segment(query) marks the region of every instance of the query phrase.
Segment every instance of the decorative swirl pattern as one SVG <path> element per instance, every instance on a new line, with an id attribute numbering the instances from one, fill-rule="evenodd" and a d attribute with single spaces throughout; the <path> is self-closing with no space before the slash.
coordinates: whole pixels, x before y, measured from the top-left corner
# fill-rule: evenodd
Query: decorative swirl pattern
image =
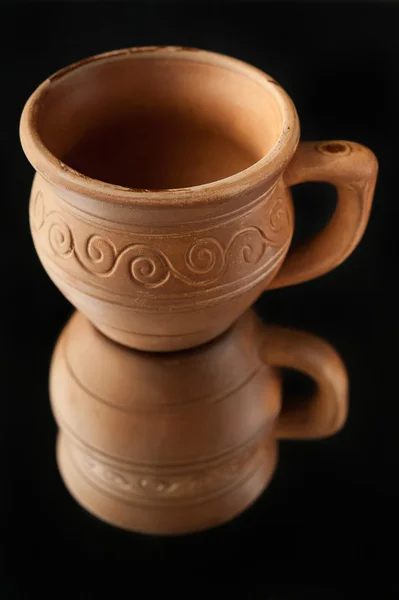
<path id="1" fill-rule="evenodd" d="M 159 479 L 153 478 L 142 478 L 138 480 L 138 484 L 146 493 L 155 494 L 162 494 L 170 492 L 173 487 L 173 482 L 167 481 L 163 481 Z"/>
<path id="2" fill-rule="evenodd" d="M 85 267 L 93 273 L 102 274 L 109 273 L 112 269 L 115 262 L 116 252 L 115 247 L 110 242 L 95 233 L 87 239 L 85 250 L 85 258 L 79 255 L 78 258 L 83 265 Z"/>
<path id="3" fill-rule="evenodd" d="M 121 474 L 114 471 L 107 470 L 105 471 L 104 472 L 104 479 L 110 483 L 110 484 L 115 485 L 122 488 L 128 488 L 129 486 L 129 481 L 126 477 Z"/>
<path id="4" fill-rule="evenodd" d="M 224 250 L 220 243 L 214 238 L 208 237 L 197 241 L 189 247 L 186 253 L 186 263 L 188 268 L 194 273 L 201 275 L 213 275 L 214 276 L 221 272 L 225 264 L 225 255 Z"/>
<path id="5" fill-rule="evenodd" d="M 131 248 L 135 253 L 138 252 L 138 254 L 130 263 L 130 271 L 134 281 L 146 287 L 151 288 L 157 287 L 162 285 L 166 282 L 170 275 L 168 264 L 162 253 L 146 245 L 136 245 Z"/>
<path id="6" fill-rule="evenodd" d="M 40 229 L 44 222 L 45 218 L 45 207 L 43 195 L 41 191 L 39 190 L 34 198 L 32 206 L 32 220 L 36 229 Z"/>
<path id="7" fill-rule="evenodd" d="M 289 215 L 286 203 L 283 199 L 277 197 L 277 199 L 272 206 L 269 215 L 269 230 L 267 233 L 267 238 L 270 243 L 280 245 L 287 237 L 287 231 L 289 228 Z"/>
<path id="8" fill-rule="evenodd" d="M 283 247 L 290 239 L 290 226 L 289 211 L 284 199 L 277 198 L 272 205 L 269 214 L 266 231 L 256 226 L 243 227 L 234 233 L 228 242 L 223 244 L 214 237 L 203 237 L 193 242 L 185 251 L 181 267 L 177 269 L 170 258 L 160 249 L 148 244 L 132 243 L 118 250 L 113 241 L 104 235 L 92 234 L 83 242 L 74 238 L 71 227 L 67 225 L 62 215 L 54 210 L 46 213 L 43 193 L 39 190 L 32 202 L 32 225 L 35 230 L 47 230 L 49 245 L 54 254 L 63 258 L 74 256 L 82 268 L 91 274 L 101 277 L 111 277 L 117 270 L 129 273 L 133 284 L 150 289 L 162 286 L 172 277 L 192 287 L 203 287 L 218 281 L 230 266 L 234 264 L 234 270 L 240 274 L 261 261 L 268 247 Z M 272 255 L 268 254 L 268 261 L 272 260 Z"/>
<path id="9" fill-rule="evenodd" d="M 60 220 L 59 222 L 52 223 L 49 230 L 49 242 L 52 249 L 55 253 L 65 258 L 69 257 L 73 252 L 73 239 L 72 234 L 70 228 L 66 224 L 66 223 Z"/>
<path id="10" fill-rule="evenodd" d="M 72 445 L 71 449 L 77 462 L 86 474 L 95 484 L 116 495 L 120 494 L 128 498 L 136 496 L 167 499 L 192 497 L 199 493 L 206 495 L 222 489 L 244 473 L 255 460 L 258 454 L 259 446 L 254 446 L 245 449 L 239 454 L 221 464 L 202 470 L 195 470 L 191 473 L 175 474 L 171 476 L 166 474 L 162 477 L 151 474 L 144 474 L 121 465 L 114 467 L 108 465 L 88 454 L 82 448 Z"/>
<path id="11" fill-rule="evenodd" d="M 230 248 L 238 250 L 238 256 L 236 256 L 236 263 L 240 262 L 246 265 L 255 265 L 260 261 L 266 249 L 267 245 L 263 231 L 256 227 L 248 227 L 236 233 L 231 240 L 229 246 L 229 251 Z"/>

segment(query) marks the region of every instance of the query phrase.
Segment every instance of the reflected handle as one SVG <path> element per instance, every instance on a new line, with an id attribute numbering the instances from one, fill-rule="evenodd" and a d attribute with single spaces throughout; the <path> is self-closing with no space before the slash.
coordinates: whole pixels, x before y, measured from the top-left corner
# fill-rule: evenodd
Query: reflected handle
<path id="1" fill-rule="evenodd" d="M 311 378 L 316 382 L 317 390 L 314 395 L 306 399 L 298 398 L 283 399 L 283 407 L 278 420 L 276 433 L 278 438 L 285 439 L 308 439 L 326 437 L 332 435 L 342 427 L 346 420 L 348 403 L 348 379 L 345 367 L 339 355 L 330 345 L 318 337 L 308 333 L 274 326 L 265 326 L 265 342 L 261 349 L 262 360 L 269 366 L 292 368 L 298 370 Z"/>
<path id="2" fill-rule="evenodd" d="M 289 186 L 311 181 L 328 182 L 337 188 L 337 203 L 333 216 L 324 229 L 302 245 L 290 250 L 282 267 L 268 288 L 272 289 L 291 285 L 315 278 L 330 271 L 344 261 L 354 250 L 363 236 L 369 217 L 372 204 L 378 169 L 376 156 L 366 147 L 353 142 L 338 141 L 328 142 L 301 142 L 284 175 L 284 181 Z"/>

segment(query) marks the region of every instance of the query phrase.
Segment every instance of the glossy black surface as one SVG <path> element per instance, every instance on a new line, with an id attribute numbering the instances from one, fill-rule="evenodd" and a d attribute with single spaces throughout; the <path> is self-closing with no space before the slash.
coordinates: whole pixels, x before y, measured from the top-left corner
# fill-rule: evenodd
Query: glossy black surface
<path id="1" fill-rule="evenodd" d="M 207 585 L 209 597 L 227 597 L 228 583 L 234 583 L 233 597 L 283 599 L 361 597 L 359 591 L 378 575 L 377 598 L 395 597 L 389 561 L 397 556 L 399 487 L 398 403 L 398 291 L 399 172 L 397 167 L 399 138 L 398 7 L 394 4 L 270 4 L 266 3 L 106 4 L 72 2 L 65 4 L 7 4 L 2 7 L 0 163 L 1 175 L 1 424 L 1 540 L 4 578 L 0 579 L 0 598 L 36 598 L 36 593 L 54 577 L 53 598 L 68 590 L 75 598 L 94 598 L 97 591 L 110 590 L 110 597 L 129 597 L 144 593 L 151 599 L 156 597 L 156 584 L 160 582 L 164 597 L 180 591 L 189 598 L 201 584 Z M 270 487 L 253 507 L 229 524 L 202 534 L 173 539 L 160 539 L 124 533 L 107 526 L 85 513 L 67 493 L 57 471 L 55 460 L 56 427 L 49 406 L 47 384 L 49 362 L 53 346 L 72 309 L 46 276 L 34 250 L 28 227 L 28 200 L 33 172 L 18 144 L 18 123 L 23 104 L 35 87 L 52 72 L 81 58 L 117 47 L 170 44 L 200 47 L 232 55 L 258 66 L 276 78 L 294 99 L 301 121 L 303 139 L 352 139 L 369 146 L 380 160 L 380 174 L 370 223 L 359 247 L 344 265 L 324 277 L 302 285 L 264 294 L 256 307 L 267 321 L 310 331 L 324 337 L 340 351 L 350 374 L 350 415 L 343 431 L 329 440 L 282 444 L 278 470 Z M 322 227 L 334 207 L 334 196 L 326 185 L 308 184 L 295 189 L 298 239 Z M 216 569 L 224 583 L 219 592 L 210 582 L 210 573 Z M 303 382 L 291 380 L 291 387 L 300 388 Z M 292 580 L 307 585 L 292 587 Z"/>

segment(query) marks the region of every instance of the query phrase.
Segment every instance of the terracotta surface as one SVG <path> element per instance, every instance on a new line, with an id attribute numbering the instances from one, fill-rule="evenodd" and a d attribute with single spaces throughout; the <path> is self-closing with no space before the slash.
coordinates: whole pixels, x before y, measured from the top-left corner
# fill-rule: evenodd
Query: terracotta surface
<path id="1" fill-rule="evenodd" d="M 52 361 L 50 384 L 52 406 L 60 431 L 58 442 L 58 462 L 64 481 L 75 498 L 87 509 L 105 521 L 126 529 L 155 534 L 172 534 L 189 532 L 214 526 L 232 518 L 255 500 L 267 485 L 275 469 L 277 457 L 277 438 L 307 439 L 328 436 L 336 432 L 346 420 L 348 385 L 346 371 L 337 353 L 325 341 L 306 333 L 264 325 L 253 312 L 247 312 L 223 335 L 200 348 L 174 353 L 148 353 L 126 348 L 108 339 L 95 329 L 83 315 L 75 313 L 60 336 Z M 279 365 L 301 370 L 316 381 L 317 393 L 306 400 L 285 399 L 281 408 L 281 379 Z"/>
<path id="2" fill-rule="evenodd" d="M 297 283 L 324 274 L 347 258 L 361 238 L 369 217 L 378 164 L 371 151 L 357 143 L 340 141 L 299 143 L 299 123 L 295 107 L 277 82 L 262 72 L 235 59 L 208 52 L 174 47 L 126 49 L 87 59 L 58 72 L 40 85 L 25 105 L 21 121 L 21 138 L 24 151 L 37 172 L 32 188 L 30 218 L 33 239 L 44 268 L 63 294 L 107 336 L 125 345 L 144 350 L 166 351 L 187 348 L 206 342 L 227 329 L 265 289 Z M 338 188 L 337 208 L 328 226 L 301 248 L 289 251 L 294 225 L 290 186 L 305 181 L 328 181 Z"/>

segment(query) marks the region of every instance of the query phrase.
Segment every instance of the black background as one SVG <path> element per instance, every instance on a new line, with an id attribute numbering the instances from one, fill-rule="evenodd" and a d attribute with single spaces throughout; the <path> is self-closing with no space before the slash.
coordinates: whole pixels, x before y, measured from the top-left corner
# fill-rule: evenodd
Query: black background
<path id="1" fill-rule="evenodd" d="M 69 592 L 76 598 L 90 598 L 105 588 L 115 597 L 142 594 L 155 599 L 157 582 L 163 594 L 191 596 L 204 583 L 210 597 L 231 594 L 228 584 L 234 584 L 233 598 L 359 598 L 363 589 L 377 583 L 375 598 L 393 598 L 397 552 L 399 499 L 397 271 L 399 213 L 397 193 L 398 169 L 399 43 L 398 8 L 395 4 L 235 3 L 164 3 L 10 3 L 0 6 L 1 123 L 0 128 L 1 220 L 1 463 L 1 540 L 3 575 L 0 588 L 0 598 L 37 598 L 51 584 L 53 599 Z M 380 172 L 371 219 L 361 244 L 344 264 L 323 278 L 297 286 L 264 294 L 256 306 L 265 320 L 311 331 L 324 337 L 340 352 L 350 375 L 350 414 L 344 430 L 329 440 L 281 444 L 279 467 L 272 483 L 253 507 L 232 522 L 209 532 L 178 538 L 155 538 L 121 532 L 96 520 L 79 507 L 64 488 L 55 464 L 55 424 L 50 410 L 47 388 L 48 367 L 53 346 L 72 309 L 48 278 L 35 253 L 28 228 L 28 200 L 33 171 L 19 147 L 18 122 L 24 102 L 37 85 L 54 71 L 85 56 L 122 47 L 154 44 L 194 46 L 233 55 L 259 67 L 277 79 L 294 99 L 301 121 L 302 139 L 351 139 L 369 146 L 379 158 Z M 334 196 L 326 184 L 306 184 L 296 188 L 297 238 L 306 237 L 325 223 L 334 206 Z M 219 573 L 225 593 L 209 583 L 211 572 Z M 291 387 L 304 384 L 291 378 Z"/>

